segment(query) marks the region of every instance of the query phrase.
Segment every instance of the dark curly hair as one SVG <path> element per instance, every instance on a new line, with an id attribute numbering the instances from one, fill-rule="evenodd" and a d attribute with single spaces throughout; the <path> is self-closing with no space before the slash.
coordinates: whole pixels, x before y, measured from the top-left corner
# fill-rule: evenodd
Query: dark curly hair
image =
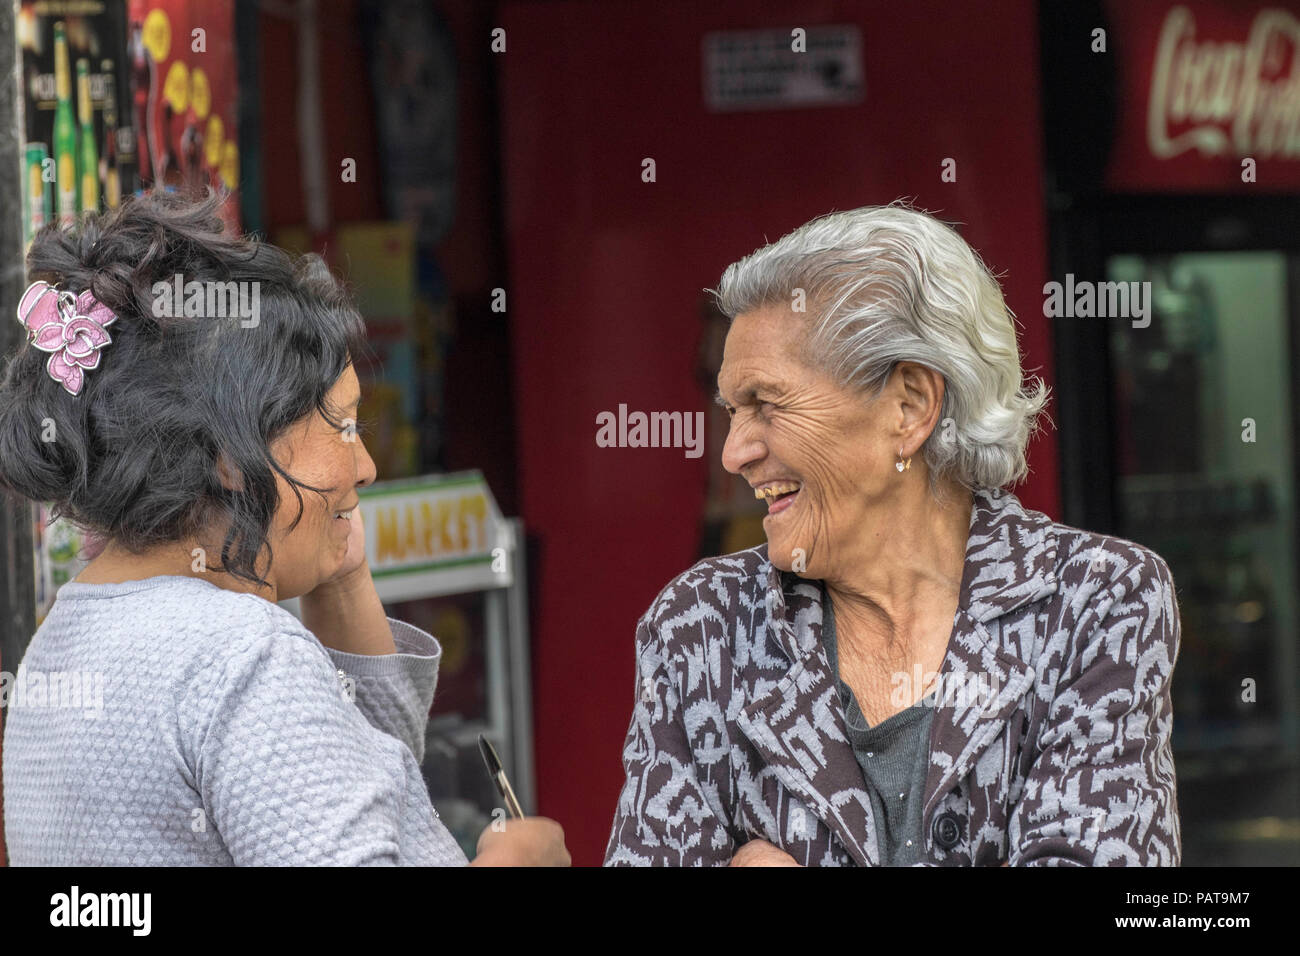
<path id="1" fill-rule="evenodd" d="M 342 429 L 324 399 L 354 357 L 365 353 L 365 324 L 319 256 L 295 257 L 274 246 L 224 231 L 219 214 L 222 198 L 210 192 L 194 199 L 161 192 L 134 197 L 109 214 L 84 217 L 73 227 L 48 226 L 35 236 L 27 257 L 28 275 L 77 294 L 86 289 L 118 315 L 97 368 L 87 372 L 81 394 L 70 395 L 44 371 L 48 355 L 25 343 L 7 362 L 0 384 L 0 487 L 51 505 L 53 512 L 136 553 L 162 543 L 186 540 L 226 526 L 219 570 L 259 584 L 268 583 L 258 572 L 259 555 L 272 562 L 268 535 L 278 503 L 275 473 L 287 480 L 298 502 L 297 524 L 303 514 L 302 490 L 325 492 L 290 477 L 273 458 L 270 446 L 288 427 L 316 411 Z M 257 324 L 247 327 L 238 318 L 155 315 L 154 284 L 182 280 L 257 283 L 260 308 Z M 222 461 L 234 490 L 222 483 L 218 461 Z"/>

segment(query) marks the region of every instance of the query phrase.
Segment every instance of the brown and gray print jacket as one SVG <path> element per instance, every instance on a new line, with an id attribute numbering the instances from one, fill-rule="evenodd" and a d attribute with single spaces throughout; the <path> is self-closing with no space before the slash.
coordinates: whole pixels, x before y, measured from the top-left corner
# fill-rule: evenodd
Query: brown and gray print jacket
<path id="1" fill-rule="evenodd" d="M 980 490 L 975 495 L 958 611 L 940 674 L 944 692 L 932 723 L 924 809 L 924 865 L 1179 865 L 1181 850 L 1173 757 L 1170 687 L 1181 632 L 1173 582 L 1164 560 L 1141 545 L 1055 523 L 1005 490 Z M 765 839 L 806 865 L 881 865 L 875 824 L 862 772 L 846 734 L 843 706 L 821 640 L 822 613 L 820 584 L 773 568 L 764 547 L 702 561 L 667 584 L 638 623 L 634 709 L 622 756 L 626 773 L 606 853 L 605 865 L 726 865 L 742 843 Z"/>

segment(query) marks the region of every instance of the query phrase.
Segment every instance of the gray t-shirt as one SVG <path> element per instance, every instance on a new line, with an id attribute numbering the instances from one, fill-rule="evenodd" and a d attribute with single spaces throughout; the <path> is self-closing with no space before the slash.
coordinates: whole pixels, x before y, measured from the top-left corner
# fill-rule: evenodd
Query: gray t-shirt
<path id="1" fill-rule="evenodd" d="M 436 687 L 441 648 L 431 634 L 390 619 L 396 654 L 360 655 L 326 648 L 289 612 L 256 596 L 227 591 L 198 578 L 160 576 L 116 584 L 65 583 L 27 651 L 9 696 L 2 743 L 6 833 L 11 864 L 78 866 L 275 865 L 465 865 L 466 857 L 437 816 L 420 771 L 428 712 Z"/>
<path id="2" fill-rule="evenodd" d="M 921 701 L 872 727 L 868 723 L 851 688 L 839 676 L 834 617 L 831 601 L 823 585 L 823 641 L 831 668 L 837 679 L 846 717 L 847 733 L 864 776 L 876 823 L 881 862 L 889 866 L 909 866 L 923 859 L 922 818 L 925 783 L 929 760 L 929 740 L 933 714 L 933 692 Z"/>

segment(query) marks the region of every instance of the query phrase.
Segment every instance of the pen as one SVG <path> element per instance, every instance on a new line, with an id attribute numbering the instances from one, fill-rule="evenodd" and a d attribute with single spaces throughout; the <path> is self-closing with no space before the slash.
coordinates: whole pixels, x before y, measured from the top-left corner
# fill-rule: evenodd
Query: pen
<path id="1" fill-rule="evenodd" d="M 500 760 L 494 748 L 484 735 L 479 734 L 479 748 L 489 773 L 504 801 L 508 812 L 515 818 L 523 818 L 524 815 L 511 786 L 505 774 Z"/>

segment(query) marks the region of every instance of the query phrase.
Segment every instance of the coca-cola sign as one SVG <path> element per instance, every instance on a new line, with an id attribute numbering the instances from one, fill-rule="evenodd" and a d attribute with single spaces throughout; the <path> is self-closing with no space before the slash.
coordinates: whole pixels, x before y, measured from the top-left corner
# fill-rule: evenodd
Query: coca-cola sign
<path id="1" fill-rule="evenodd" d="M 1235 191 L 1253 188 L 1265 191 L 1291 190 L 1300 186 L 1300 10 L 1297 5 L 1200 3 L 1150 4 L 1108 3 L 1114 54 L 1118 56 L 1119 116 L 1106 184 L 1114 189 Z"/>

